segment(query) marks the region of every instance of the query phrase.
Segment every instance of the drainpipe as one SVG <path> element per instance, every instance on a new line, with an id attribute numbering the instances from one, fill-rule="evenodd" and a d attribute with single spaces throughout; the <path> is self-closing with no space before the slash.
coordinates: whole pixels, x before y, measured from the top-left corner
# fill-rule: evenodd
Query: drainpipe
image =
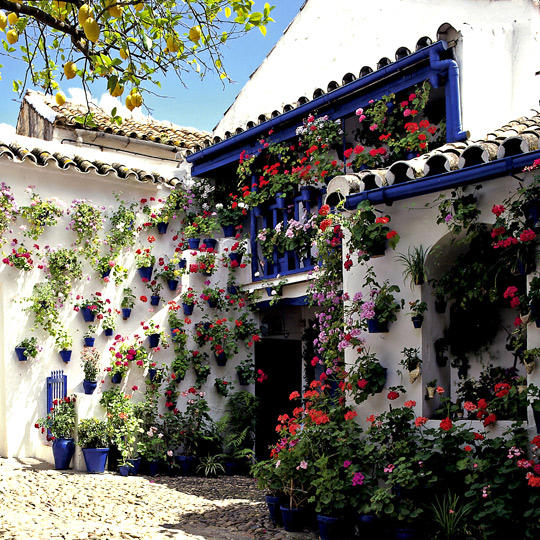
<path id="1" fill-rule="evenodd" d="M 384 204 L 390 205 L 395 201 L 443 191 L 483 181 L 495 179 L 516 172 L 521 172 L 523 168 L 532 164 L 534 160 L 540 159 L 540 150 L 536 151 L 501 159 L 425 178 L 384 187 L 352 195 L 346 198 L 345 208 L 353 211 L 362 200 L 369 200 L 373 205 Z"/>
<path id="2" fill-rule="evenodd" d="M 446 73 L 445 95 L 446 99 L 447 133 L 447 142 L 462 141 L 468 139 L 468 133 L 462 129 L 461 106 L 459 88 L 459 68 L 457 62 L 449 59 L 445 60 L 440 60 L 440 53 L 437 49 L 432 49 L 429 54 L 430 62 L 430 67 L 436 72 L 440 74 Z M 430 82 L 436 88 L 440 87 L 437 74 L 430 76 Z"/>

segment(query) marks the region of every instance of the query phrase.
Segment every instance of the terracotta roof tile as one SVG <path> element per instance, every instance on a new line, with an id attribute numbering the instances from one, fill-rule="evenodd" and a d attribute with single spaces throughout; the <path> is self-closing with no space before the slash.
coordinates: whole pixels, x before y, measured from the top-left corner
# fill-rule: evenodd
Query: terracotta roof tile
<path id="1" fill-rule="evenodd" d="M 189 149 L 195 147 L 203 147 L 211 142 L 211 133 L 196 129 L 177 126 L 168 122 L 163 122 L 151 119 L 146 123 L 124 117 L 121 126 L 110 121 L 110 115 L 94 105 L 90 105 L 93 116 L 93 120 L 97 125 L 88 129 L 138 139 L 151 141 L 175 147 Z M 61 106 L 57 105 L 53 97 L 30 90 L 27 94 L 33 97 L 40 97 L 43 102 L 57 114 L 54 121 L 55 125 L 81 128 L 80 124 L 74 120 L 78 117 L 84 116 L 87 112 L 86 106 L 67 101 Z"/>
<path id="2" fill-rule="evenodd" d="M 172 189 L 180 181 L 176 178 L 167 179 L 157 173 L 153 173 L 134 168 L 130 168 L 119 163 L 107 164 L 100 161 L 90 161 L 80 156 L 69 157 L 56 152 L 52 154 L 40 148 L 36 148 L 29 150 L 16 143 L 5 143 L 0 141 L 0 158 L 6 157 L 15 162 L 23 162 L 28 161 L 39 167 L 47 167 L 55 164 L 59 169 L 67 170 L 71 168 L 82 174 L 86 174 L 93 172 L 101 176 L 105 176 L 112 175 L 119 179 L 131 180 L 143 183 L 152 183 L 164 185 Z"/>

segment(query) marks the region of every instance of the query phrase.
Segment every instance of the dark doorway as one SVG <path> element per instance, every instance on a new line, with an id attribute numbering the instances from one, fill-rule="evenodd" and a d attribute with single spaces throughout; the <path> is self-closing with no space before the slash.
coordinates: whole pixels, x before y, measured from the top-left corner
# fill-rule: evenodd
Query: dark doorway
<path id="1" fill-rule="evenodd" d="M 255 348 L 256 368 L 262 369 L 269 378 L 262 383 L 256 383 L 255 392 L 260 401 L 260 411 L 256 431 L 256 442 L 255 447 L 257 460 L 269 459 L 269 446 L 276 443 L 277 439 L 275 428 L 278 423 L 277 418 L 280 414 L 291 414 L 293 406 L 289 399 L 290 394 L 295 390 L 301 392 L 302 388 L 302 349 L 300 340 L 264 339 L 257 343 Z"/>

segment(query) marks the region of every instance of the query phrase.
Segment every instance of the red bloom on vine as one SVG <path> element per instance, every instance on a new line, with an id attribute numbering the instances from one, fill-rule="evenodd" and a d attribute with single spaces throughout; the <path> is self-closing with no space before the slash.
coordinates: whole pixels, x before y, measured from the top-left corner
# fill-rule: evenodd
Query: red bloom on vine
<path id="1" fill-rule="evenodd" d="M 388 399 L 390 400 L 394 400 L 398 398 L 399 397 L 399 393 L 395 391 L 390 391 L 387 396 Z"/>
<path id="2" fill-rule="evenodd" d="M 492 208 L 492 213 L 496 215 L 498 217 L 504 212 L 505 208 L 503 205 L 494 205 Z"/>
<path id="3" fill-rule="evenodd" d="M 390 218 L 388 217 L 377 217 L 375 221 L 375 223 L 380 223 L 385 224 L 389 222 L 390 220 Z"/>
<path id="4" fill-rule="evenodd" d="M 345 420 L 351 420 L 357 416 L 357 413 L 354 411 L 348 411 L 344 416 Z"/>
<path id="5" fill-rule="evenodd" d="M 519 238 L 521 242 L 525 242 L 534 240 L 536 237 L 536 233 L 530 229 L 527 229 L 520 234 Z"/>
<path id="6" fill-rule="evenodd" d="M 386 234 L 386 238 L 390 240 L 390 239 L 394 238 L 397 234 L 398 233 L 394 230 L 391 231 L 390 231 Z"/>
<path id="7" fill-rule="evenodd" d="M 440 429 L 444 430 L 445 431 L 449 431 L 453 426 L 451 419 L 448 417 L 441 421 L 440 425 Z"/>
<path id="8" fill-rule="evenodd" d="M 324 217 L 328 215 L 330 211 L 330 206 L 327 204 L 323 204 L 325 205 L 322 205 L 318 212 L 319 214 L 320 215 Z"/>
<path id="9" fill-rule="evenodd" d="M 428 418 L 426 417 L 420 417 L 422 416 L 415 418 L 415 425 L 416 427 L 420 427 L 424 425 L 428 420 Z"/>

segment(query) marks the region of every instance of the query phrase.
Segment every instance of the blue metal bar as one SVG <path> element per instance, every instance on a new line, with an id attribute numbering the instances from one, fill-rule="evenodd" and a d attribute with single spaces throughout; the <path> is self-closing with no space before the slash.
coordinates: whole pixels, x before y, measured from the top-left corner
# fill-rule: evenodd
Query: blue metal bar
<path id="1" fill-rule="evenodd" d="M 493 179 L 516 172 L 521 172 L 523 168 L 532 164 L 534 160 L 540 159 L 540 150 L 501 159 L 433 176 L 371 190 L 348 196 L 344 205 L 348 209 L 354 209 L 362 200 L 368 200 L 374 204 L 390 204 L 395 201 L 456 188 L 462 186 Z"/>

